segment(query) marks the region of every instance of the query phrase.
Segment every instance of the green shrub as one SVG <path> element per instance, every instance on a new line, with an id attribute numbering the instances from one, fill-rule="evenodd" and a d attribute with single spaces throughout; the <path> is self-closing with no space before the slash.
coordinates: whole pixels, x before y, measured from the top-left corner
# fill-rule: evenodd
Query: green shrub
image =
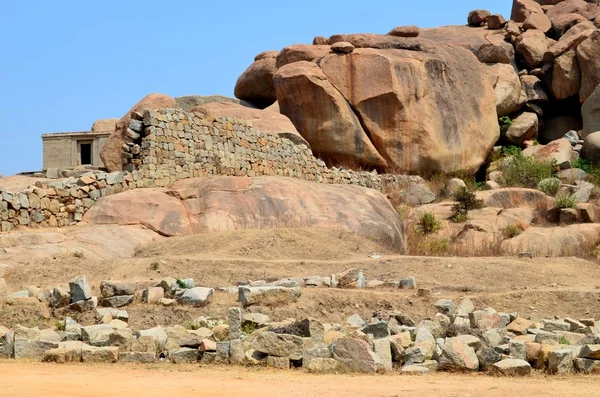
<path id="1" fill-rule="evenodd" d="M 579 158 L 573 162 L 572 167 L 573 168 L 578 168 L 584 171 L 589 174 L 591 174 L 593 170 L 591 163 L 584 159 L 580 158 Z"/>
<path id="2" fill-rule="evenodd" d="M 571 345 L 572 343 L 563 335 L 559 337 L 558 342 L 559 344 L 564 345 Z"/>
<path id="3" fill-rule="evenodd" d="M 538 189 L 548 195 L 553 196 L 557 193 L 561 185 L 561 181 L 559 179 L 555 178 L 549 178 L 541 180 L 538 184 Z"/>
<path id="4" fill-rule="evenodd" d="M 504 229 L 504 233 L 507 238 L 511 239 L 515 237 L 516 237 L 522 233 L 522 229 L 517 225 L 509 225 Z"/>
<path id="5" fill-rule="evenodd" d="M 576 200 L 574 196 L 566 194 L 562 194 L 564 195 L 560 195 L 555 198 L 555 208 L 559 209 L 574 208 L 576 207 Z"/>
<path id="6" fill-rule="evenodd" d="M 419 227 L 419 231 L 423 234 L 429 234 L 434 233 L 441 229 L 442 223 L 434 214 L 429 212 L 426 212 L 421 215 L 417 225 Z"/>
<path id="7" fill-rule="evenodd" d="M 500 128 L 501 134 L 504 135 L 512 125 L 514 121 L 508 116 L 503 116 L 498 119 Z"/>
<path id="8" fill-rule="evenodd" d="M 460 214 L 456 214 L 451 217 L 452 222 L 457 223 L 457 224 L 464 223 L 468 221 L 468 215 L 466 214 L 462 214 L 462 213 Z"/>
<path id="9" fill-rule="evenodd" d="M 507 158 L 500 162 L 499 169 L 503 174 L 506 186 L 515 186 L 535 189 L 542 180 L 554 177 L 556 174 L 556 160 L 552 159 L 538 159 L 529 156 L 525 156 L 520 148 L 510 147 L 503 150 Z"/>
<path id="10" fill-rule="evenodd" d="M 459 223 L 466 221 L 467 214 L 469 210 L 479 209 L 483 207 L 483 201 L 477 199 L 474 193 L 469 191 L 466 187 L 461 187 L 455 194 L 455 198 L 456 202 L 452 209 L 452 221 Z"/>

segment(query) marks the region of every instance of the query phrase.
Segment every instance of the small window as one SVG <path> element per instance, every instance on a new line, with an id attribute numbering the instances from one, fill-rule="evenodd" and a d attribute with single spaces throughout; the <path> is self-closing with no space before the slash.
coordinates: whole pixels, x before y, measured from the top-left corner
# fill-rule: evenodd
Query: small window
<path id="1" fill-rule="evenodd" d="M 79 145 L 80 151 L 80 164 L 83 165 L 91 165 L 92 163 L 92 143 L 80 143 Z"/>

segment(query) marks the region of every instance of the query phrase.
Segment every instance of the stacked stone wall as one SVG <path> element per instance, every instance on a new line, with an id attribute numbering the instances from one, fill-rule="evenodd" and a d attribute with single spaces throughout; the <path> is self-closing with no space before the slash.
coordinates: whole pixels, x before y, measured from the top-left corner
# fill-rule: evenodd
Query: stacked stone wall
<path id="1" fill-rule="evenodd" d="M 216 119 L 199 113 L 188 113 L 178 109 L 165 109 L 160 111 L 147 111 L 143 114 L 134 114 L 122 149 L 123 171 L 111 173 L 91 171 L 75 177 L 53 181 L 43 180 L 21 192 L 11 192 L 0 190 L 0 232 L 10 231 L 19 226 L 41 226 L 60 227 L 74 224 L 81 221 L 84 213 L 101 197 L 137 188 L 166 187 L 178 180 L 187 178 L 229 175 L 236 176 L 286 176 L 320 183 L 337 184 L 351 184 L 375 189 L 385 193 L 404 187 L 412 183 L 422 183 L 422 178 L 402 175 L 378 174 L 374 172 L 362 172 L 336 168 L 328 168 L 323 161 L 314 157 L 309 147 L 300 143 L 301 139 L 289 134 L 277 134 L 254 130 L 250 122 L 231 118 Z"/>

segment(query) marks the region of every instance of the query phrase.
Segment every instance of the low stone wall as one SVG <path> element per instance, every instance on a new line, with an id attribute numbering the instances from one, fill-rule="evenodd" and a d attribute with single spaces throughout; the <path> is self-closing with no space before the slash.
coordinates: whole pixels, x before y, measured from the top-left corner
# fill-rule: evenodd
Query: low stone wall
<path id="1" fill-rule="evenodd" d="M 337 168 L 328 168 L 323 161 L 314 157 L 307 145 L 294 143 L 294 135 L 261 132 L 254 129 L 250 122 L 229 118 L 214 119 L 199 113 L 188 113 L 178 109 L 166 109 L 159 111 L 146 111 L 143 115 L 135 114 L 127 132 L 127 142 L 122 149 L 124 171 L 112 173 L 91 171 L 79 176 L 53 182 L 39 182 L 22 192 L 11 192 L 0 190 L 0 232 L 8 232 L 19 226 L 41 226 L 60 227 L 74 224 L 80 221 L 85 213 L 98 198 L 136 188 L 165 187 L 180 179 L 224 175 L 247 176 L 286 176 L 321 183 L 359 185 L 386 193 L 424 181 L 419 177 L 361 172 Z"/>
<path id="2" fill-rule="evenodd" d="M 233 118 L 215 118 L 199 113 L 190 113 L 177 109 L 167 109 L 159 111 L 146 111 L 141 119 L 131 123 L 127 136 L 128 143 L 122 149 L 125 160 L 125 168 L 133 173 L 138 172 L 148 186 L 167 186 L 179 179 L 219 175 L 246 176 L 287 176 L 320 183 L 357 185 L 383 191 L 391 185 L 406 184 L 413 182 L 423 182 L 421 178 L 402 175 L 378 174 L 374 172 L 362 172 L 327 167 L 324 161 L 316 158 L 309 147 L 304 144 L 295 143 L 293 134 L 278 134 L 258 131 L 253 128 L 250 122 Z"/>

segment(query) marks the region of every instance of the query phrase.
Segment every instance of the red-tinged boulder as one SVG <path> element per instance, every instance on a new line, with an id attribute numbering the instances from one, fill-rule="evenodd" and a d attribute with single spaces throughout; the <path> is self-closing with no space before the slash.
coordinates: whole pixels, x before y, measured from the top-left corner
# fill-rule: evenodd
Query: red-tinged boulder
<path id="1" fill-rule="evenodd" d="M 387 162 L 379 153 L 364 130 L 360 121 L 342 94 L 333 86 L 320 68 L 314 63 L 303 61 L 286 65 L 279 69 L 274 79 L 281 113 L 289 117 L 300 133 L 310 144 L 315 154 L 337 163 L 355 163 L 370 167 L 387 167 Z M 346 55 L 333 55 L 337 57 L 343 57 Z"/>
<path id="2" fill-rule="evenodd" d="M 276 58 L 272 57 L 264 57 L 258 59 L 249 66 L 237 80 L 234 91 L 234 95 L 239 99 L 248 101 L 261 107 L 266 107 L 272 104 L 276 99 L 276 95 L 273 84 L 273 76 L 276 71 Z"/>
<path id="3" fill-rule="evenodd" d="M 330 45 L 313 45 L 299 44 L 286 47 L 281 51 L 277 57 L 276 66 L 278 69 L 288 64 L 296 62 L 306 61 L 310 62 L 322 58 L 330 52 Z"/>

